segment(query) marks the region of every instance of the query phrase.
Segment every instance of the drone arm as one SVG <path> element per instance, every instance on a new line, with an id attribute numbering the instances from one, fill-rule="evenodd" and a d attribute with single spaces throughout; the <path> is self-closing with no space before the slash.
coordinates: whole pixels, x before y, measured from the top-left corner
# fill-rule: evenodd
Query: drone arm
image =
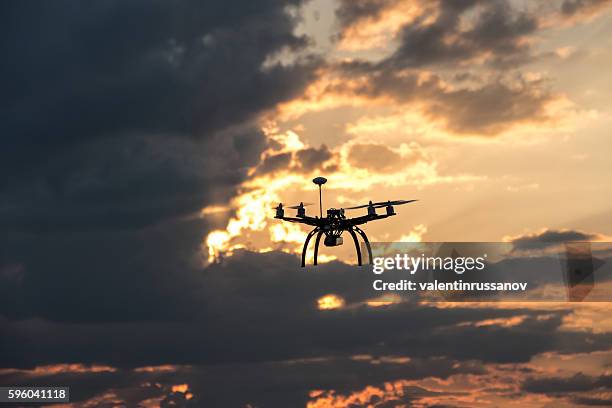
<path id="1" fill-rule="evenodd" d="M 346 220 L 349 224 L 354 226 L 364 224 L 370 221 L 387 218 L 393 215 L 383 214 L 377 214 L 375 215 L 368 215 L 352 218 Z"/>
<path id="2" fill-rule="evenodd" d="M 318 218 L 310 217 L 274 217 L 276 218 L 285 221 L 297 223 L 300 223 L 313 226 L 318 226 L 319 224 L 319 220 Z"/>

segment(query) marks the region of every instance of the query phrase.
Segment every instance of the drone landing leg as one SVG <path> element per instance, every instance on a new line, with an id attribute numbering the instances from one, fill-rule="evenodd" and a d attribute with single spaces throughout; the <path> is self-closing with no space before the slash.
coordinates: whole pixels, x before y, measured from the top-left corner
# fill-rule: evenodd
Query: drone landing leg
<path id="1" fill-rule="evenodd" d="M 366 246 L 368 252 L 369 262 L 371 265 L 372 263 L 372 252 L 370 243 L 364 231 L 359 228 L 360 227 L 354 226 L 355 231 L 360 234 L 363 239 Z"/>
<path id="2" fill-rule="evenodd" d="M 318 227 L 308 233 L 308 234 L 305 241 L 302 254 L 302 262 L 301 267 L 305 267 L 306 254 L 309 242 L 313 235 L 319 231 Z"/>
<path id="3" fill-rule="evenodd" d="M 359 244 L 358 239 L 353 229 L 348 229 L 348 231 L 352 237 L 355 245 L 357 254 L 358 264 L 360 267 L 362 264 L 362 258 Z"/>
<path id="4" fill-rule="evenodd" d="M 321 236 L 323 235 L 323 231 L 321 230 L 319 230 L 315 241 L 314 255 L 313 264 L 316 265 L 317 265 L 317 260 L 318 252 Z"/>

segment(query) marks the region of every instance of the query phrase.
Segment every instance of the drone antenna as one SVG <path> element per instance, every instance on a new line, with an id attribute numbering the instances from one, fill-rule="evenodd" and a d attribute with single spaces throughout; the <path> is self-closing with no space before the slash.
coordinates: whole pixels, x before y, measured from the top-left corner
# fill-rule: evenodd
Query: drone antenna
<path id="1" fill-rule="evenodd" d="M 320 209 L 320 217 L 323 218 L 322 215 L 322 185 L 326 183 L 327 181 L 327 179 L 323 177 L 317 177 L 312 180 L 312 181 L 319 186 Z"/>

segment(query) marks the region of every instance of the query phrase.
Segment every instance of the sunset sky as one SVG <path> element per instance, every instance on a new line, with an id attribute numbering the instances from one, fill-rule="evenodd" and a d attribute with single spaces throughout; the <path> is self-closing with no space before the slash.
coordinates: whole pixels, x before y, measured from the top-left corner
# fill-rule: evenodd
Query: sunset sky
<path id="1" fill-rule="evenodd" d="M 374 240 L 397 240 L 413 232 L 428 241 L 498 241 L 506 237 L 552 229 L 569 228 L 604 234 L 612 229 L 610 207 L 612 166 L 608 165 L 607 132 L 611 125 L 608 70 L 612 28 L 606 2 L 507 2 L 445 2 L 368 1 L 344 2 L 314 1 L 303 6 L 296 32 L 308 37 L 311 46 L 299 52 L 282 51 L 267 60 L 287 65 L 313 55 L 326 60 L 315 69 L 315 76 L 296 97 L 281 103 L 260 118 L 268 138 L 288 144 L 269 147 L 245 184 L 251 207 L 248 211 L 237 196 L 230 208 L 245 210 L 237 219 L 245 228 L 228 234 L 242 237 L 232 243 L 256 249 L 277 248 L 260 237 L 252 240 L 243 236 L 252 230 L 266 229 L 274 242 L 293 237 L 297 242 L 304 241 L 300 235 L 282 235 L 277 224 L 262 214 L 279 201 L 293 204 L 302 201 L 317 202 L 316 187 L 308 182 L 314 175 L 323 174 L 331 180 L 325 187 L 325 204 L 336 207 L 395 198 L 418 198 L 421 203 L 402 209 L 398 222 L 371 226 Z M 252 206 L 255 197 L 268 205 Z M 254 185 L 263 195 L 251 191 Z"/>
<path id="2" fill-rule="evenodd" d="M 323 207 L 342 207 L 389 199 L 419 199 L 397 209 L 397 217 L 363 227 L 372 241 L 462 241 L 523 243 L 571 240 L 609 241 L 612 236 L 612 140 L 612 2 L 603 0 L 516 1 L 432 0 L 96 1 L 60 1 L 4 1 L 0 6 L 3 111 L 0 126 L 0 340 L 0 385 L 70 385 L 73 402 L 65 407 L 158 406 L 267 407 L 519 406 L 524 407 L 609 405 L 612 400 L 612 309 L 608 303 L 375 303 L 355 277 L 359 273 L 351 247 L 322 248 L 323 266 L 300 269 L 298 256 L 308 228 L 273 219 L 276 204 L 319 203 L 313 176 L 325 176 Z"/>

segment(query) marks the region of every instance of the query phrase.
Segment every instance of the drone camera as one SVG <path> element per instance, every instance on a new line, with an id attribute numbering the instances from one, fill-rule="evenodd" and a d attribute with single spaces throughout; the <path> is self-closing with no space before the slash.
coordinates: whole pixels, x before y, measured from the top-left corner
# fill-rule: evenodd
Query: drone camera
<path id="1" fill-rule="evenodd" d="M 328 247 L 339 246 L 343 244 L 343 238 L 340 236 L 326 236 L 324 240 L 324 245 Z"/>

